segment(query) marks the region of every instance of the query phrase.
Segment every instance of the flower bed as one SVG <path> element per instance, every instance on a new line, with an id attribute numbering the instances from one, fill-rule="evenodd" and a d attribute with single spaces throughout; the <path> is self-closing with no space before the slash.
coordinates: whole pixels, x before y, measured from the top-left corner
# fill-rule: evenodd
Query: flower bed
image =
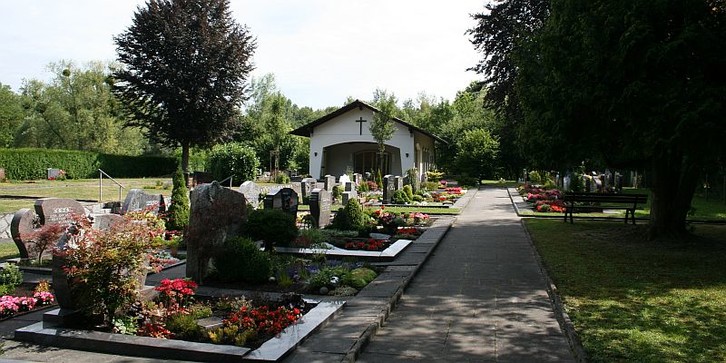
<path id="1" fill-rule="evenodd" d="M 565 213 L 565 206 L 562 200 L 562 194 L 560 190 L 556 189 L 549 189 L 533 186 L 526 184 L 518 188 L 519 192 L 527 202 L 531 203 L 535 212 L 546 212 Z"/>
<path id="2" fill-rule="evenodd" d="M 38 308 L 50 306 L 55 303 L 55 297 L 49 290 L 49 286 L 46 281 L 45 283 L 40 283 L 33 292 L 33 296 L 19 296 L 5 295 L 0 297 L 0 320 L 10 318 L 20 313 L 28 312 Z"/>

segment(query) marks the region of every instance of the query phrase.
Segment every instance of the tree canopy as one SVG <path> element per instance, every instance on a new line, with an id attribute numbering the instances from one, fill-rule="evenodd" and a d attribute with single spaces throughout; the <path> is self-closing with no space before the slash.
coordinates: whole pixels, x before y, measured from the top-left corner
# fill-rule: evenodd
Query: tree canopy
<path id="1" fill-rule="evenodd" d="M 145 8 L 139 8 L 134 15 L 133 23 L 125 32 L 114 38 L 117 46 L 118 60 L 123 66 L 114 73 L 114 92 L 123 102 L 133 117 L 127 124 L 144 127 L 150 138 L 165 145 L 182 147 L 182 168 L 188 172 L 189 147 L 194 146 L 208 146 L 232 137 L 240 112 L 239 106 L 247 99 L 247 76 L 253 69 L 252 56 L 256 47 L 256 41 L 247 28 L 236 24 L 230 12 L 228 0 L 149 0 Z"/>
<path id="2" fill-rule="evenodd" d="M 546 160 L 575 163 L 594 154 L 610 166 L 645 167 L 650 173 L 652 194 L 650 228 L 651 238 L 685 233 L 685 221 L 702 167 L 724 153 L 721 140 L 726 137 L 724 99 L 726 80 L 722 71 L 726 65 L 726 47 L 716 45 L 726 44 L 726 14 L 723 1 L 666 1 L 594 0 L 590 1 L 560 0 L 552 3 L 551 15 L 540 33 L 522 43 L 514 53 L 519 71 L 516 86 L 524 113 L 524 124 L 520 126 L 520 142 L 531 152 Z"/>

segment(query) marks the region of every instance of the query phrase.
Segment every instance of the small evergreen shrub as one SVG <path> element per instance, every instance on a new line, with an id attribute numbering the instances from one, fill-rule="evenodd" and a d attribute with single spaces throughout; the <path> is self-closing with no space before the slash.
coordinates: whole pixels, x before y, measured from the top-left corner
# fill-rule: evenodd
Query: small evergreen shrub
<path id="1" fill-rule="evenodd" d="M 362 267 L 351 270 L 348 274 L 344 276 L 343 284 L 351 286 L 357 289 L 361 289 L 367 285 L 377 277 L 377 273 L 369 268 Z"/>
<path id="2" fill-rule="evenodd" d="M 343 187 L 339 185 L 335 185 L 333 188 L 332 193 L 332 199 L 338 201 L 340 201 L 342 196 L 343 191 Z"/>
<path id="3" fill-rule="evenodd" d="M 407 202 L 409 202 L 409 203 L 413 201 L 413 196 L 414 194 L 413 189 L 411 185 L 404 185 L 403 188 L 403 192 L 405 193 Z"/>
<path id="4" fill-rule="evenodd" d="M 185 340 L 195 341 L 202 337 L 205 331 L 202 327 L 197 324 L 196 318 L 194 315 L 183 313 L 178 313 L 167 318 L 166 323 L 166 328 L 174 334 L 175 338 Z"/>
<path id="5" fill-rule="evenodd" d="M 251 239 L 242 237 L 227 239 L 223 246 L 214 258 L 214 266 L 216 270 L 218 278 L 225 281 L 245 281 L 253 283 L 262 283 L 267 282 L 272 272 L 272 263 L 270 255 L 260 250 L 257 246 Z"/>
<path id="6" fill-rule="evenodd" d="M 6 264 L 5 267 L 0 270 L 0 290 L 5 290 L 1 293 L 6 294 L 14 292 L 15 288 L 20 285 L 23 281 L 23 275 L 18 266 L 14 264 Z"/>
<path id="7" fill-rule="evenodd" d="M 166 230 L 182 230 L 189 224 L 190 206 L 189 193 L 187 188 L 185 179 L 181 168 L 178 167 L 173 177 L 173 186 L 170 205 L 166 217 Z"/>
<path id="8" fill-rule="evenodd" d="M 413 193 L 417 193 L 420 189 L 420 181 L 418 177 L 418 172 L 417 168 L 412 168 L 407 170 L 407 177 L 407 181 L 410 185 L 412 187 L 412 191 Z"/>
<path id="9" fill-rule="evenodd" d="M 276 177 L 275 179 L 275 183 L 280 184 L 289 184 L 290 182 L 290 177 L 284 172 L 279 172 Z"/>
<path id="10" fill-rule="evenodd" d="M 363 210 L 363 209 L 359 202 L 355 199 L 350 199 L 344 208 L 340 209 L 333 220 L 332 228 L 342 230 L 364 231 L 367 227 L 367 222 L 366 224 L 367 217 Z"/>
<path id="11" fill-rule="evenodd" d="M 279 209 L 258 209 L 250 213 L 247 222 L 243 228 L 243 234 L 248 236 L 255 240 L 264 240 L 266 252 L 274 249 L 273 245 L 284 246 L 290 246 L 298 235 L 298 230 L 294 216 Z"/>
<path id="12" fill-rule="evenodd" d="M 402 190 L 399 190 L 395 191 L 392 198 L 394 203 L 397 204 L 404 204 L 408 203 L 408 199 L 406 193 Z"/>
<path id="13" fill-rule="evenodd" d="M 347 275 L 351 272 L 344 267 L 340 266 L 330 267 L 331 266 L 322 268 L 318 273 L 311 276 L 310 280 L 308 282 L 310 288 L 314 291 L 319 289 L 322 287 L 327 287 L 330 289 L 334 289 L 344 281 L 350 279 Z"/>

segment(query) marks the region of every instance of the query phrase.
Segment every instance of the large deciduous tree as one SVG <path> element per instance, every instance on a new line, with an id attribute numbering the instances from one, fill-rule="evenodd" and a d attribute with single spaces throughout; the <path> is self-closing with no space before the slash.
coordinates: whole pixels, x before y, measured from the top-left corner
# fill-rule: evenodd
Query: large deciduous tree
<path id="1" fill-rule="evenodd" d="M 123 66 L 114 73 L 114 92 L 125 104 L 133 117 L 127 124 L 144 127 L 151 139 L 169 146 L 182 146 L 182 169 L 188 173 L 189 147 L 194 146 L 207 146 L 231 137 L 240 113 L 239 108 L 246 99 L 247 79 L 253 68 L 251 59 L 256 46 L 256 41 L 247 28 L 237 24 L 230 13 L 228 0 L 149 0 L 144 8 L 139 8 L 135 14 L 132 25 L 123 33 L 115 38 L 119 61 Z"/>
<path id="2" fill-rule="evenodd" d="M 12 145 L 14 138 L 14 133 L 16 129 L 22 121 L 24 115 L 22 106 L 20 96 L 13 92 L 9 86 L 0 83 L 0 147 L 4 148 Z"/>
<path id="3" fill-rule="evenodd" d="M 726 137 L 726 111 L 724 104 L 726 89 L 726 3 L 721 0 L 654 1 L 613 0 L 561 0 L 552 2 L 551 15 L 541 34 L 522 46 L 516 54 L 519 77 L 516 88 L 521 97 L 528 133 L 522 133 L 524 144 L 545 157 L 563 159 L 576 162 L 587 155 L 599 155 L 608 165 L 645 167 L 650 170 L 652 199 L 649 228 L 651 239 L 681 235 L 686 232 L 686 219 L 702 168 L 723 153 L 723 141 Z"/>

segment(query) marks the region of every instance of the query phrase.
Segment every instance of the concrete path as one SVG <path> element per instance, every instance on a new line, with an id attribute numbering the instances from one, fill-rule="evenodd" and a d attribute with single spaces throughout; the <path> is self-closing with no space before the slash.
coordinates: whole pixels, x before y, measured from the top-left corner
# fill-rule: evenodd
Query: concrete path
<path id="1" fill-rule="evenodd" d="M 575 362 L 568 343 L 557 322 L 546 289 L 546 280 L 541 272 L 531 245 L 505 189 L 486 188 L 479 190 L 406 290 L 398 305 L 359 358 L 360 362 L 434 361 L 439 362 Z"/>

